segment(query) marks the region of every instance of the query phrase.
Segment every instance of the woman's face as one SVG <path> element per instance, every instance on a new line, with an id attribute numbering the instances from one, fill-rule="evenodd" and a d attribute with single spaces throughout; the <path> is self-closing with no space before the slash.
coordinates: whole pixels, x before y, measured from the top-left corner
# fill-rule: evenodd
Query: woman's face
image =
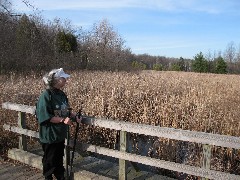
<path id="1" fill-rule="evenodd" d="M 62 77 L 58 79 L 56 84 L 55 87 L 59 89 L 60 89 L 64 87 L 67 81 L 65 78 Z"/>

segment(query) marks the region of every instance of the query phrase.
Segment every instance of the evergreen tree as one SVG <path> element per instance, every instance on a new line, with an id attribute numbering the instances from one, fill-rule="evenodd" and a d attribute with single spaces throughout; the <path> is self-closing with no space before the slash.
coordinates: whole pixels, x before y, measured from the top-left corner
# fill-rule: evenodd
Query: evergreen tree
<path id="1" fill-rule="evenodd" d="M 163 69 L 163 66 L 160 64 L 154 64 L 153 66 L 153 70 L 160 71 L 164 70 Z"/>
<path id="2" fill-rule="evenodd" d="M 70 33 L 66 33 L 61 31 L 61 32 L 58 33 L 56 39 L 56 44 L 58 52 L 62 53 L 65 52 L 76 52 L 77 50 L 77 40 L 75 36 Z"/>
<path id="3" fill-rule="evenodd" d="M 201 51 L 200 53 L 195 56 L 192 64 L 192 68 L 194 72 L 201 72 L 199 73 L 207 72 L 208 68 L 208 63 L 206 59 L 204 57 Z"/>
<path id="4" fill-rule="evenodd" d="M 215 72 L 218 74 L 226 74 L 227 72 L 227 64 L 221 56 L 220 56 L 216 59 L 216 63 Z"/>
<path id="5" fill-rule="evenodd" d="M 171 71 L 181 71 L 181 68 L 179 64 L 178 63 L 174 63 L 171 67 L 171 69 L 170 67 Z"/>
<path id="6" fill-rule="evenodd" d="M 134 69 L 145 70 L 146 70 L 147 67 L 146 64 L 145 64 L 141 62 L 134 61 L 132 62 L 132 66 Z"/>

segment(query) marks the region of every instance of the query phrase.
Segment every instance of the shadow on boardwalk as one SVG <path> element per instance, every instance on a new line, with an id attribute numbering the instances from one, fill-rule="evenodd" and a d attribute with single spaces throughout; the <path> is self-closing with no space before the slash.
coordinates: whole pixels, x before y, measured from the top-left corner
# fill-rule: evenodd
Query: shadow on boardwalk
<path id="1" fill-rule="evenodd" d="M 44 180 L 44 178 L 42 174 L 42 171 L 20 163 L 15 163 L 10 161 L 6 161 L 0 160 L 0 179 L 3 180 Z"/>
<path id="2" fill-rule="evenodd" d="M 112 157 L 91 153 L 91 156 L 82 156 L 76 152 L 74 158 L 74 162 L 73 166 L 74 172 L 87 172 L 91 174 L 92 173 L 95 175 L 99 175 L 97 179 L 106 179 L 104 178 L 116 180 L 118 179 L 119 170 L 119 166 L 118 159 Z M 127 161 L 127 180 L 173 180 L 173 178 L 168 177 L 160 175 L 149 170 L 146 169 L 148 169 L 146 165 L 142 165 L 135 169 L 133 164 L 132 164 Z M 35 149 L 31 151 L 31 152 L 35 154 L 42 155 L 42 150 L 38 148 Z"/>
<path id="3" fill-rule="evenodd" d="M 104 180 L 108 179 L 108 180 L 112 179 L 117 180 L 118 178 L 118 171 L 119 167 L 118 164 L 118 160 L 113 160 L 115 161 L 109 160 L 112 158 L 104 158 L 104 159 L 97 157 L 89 156 L 83 157 L 76 153 L 74 160 L 74 169 L 73 167 L 74 175 L 74 180 L 83 179 L 98 179 Z M 15 161 L 0 161 L 0 179 L 3 180 L 7 179 L 8 180 L 16 180 L 14 179 L 23 180 L 29 179 L 36 180 L 40 180 L 44 179 L 43 175 L 41 170 L 33 168 L 31 166 L 20 163 L 12 163 Z M 13 159 L 26 163 L 27 162 L 35 162 L 34 167 L 41 166 L 41 157 L 42 153 L 41 149 L 34 149 L 31 153 L 17 149 L 12 149 L 8 155 Z M 152 172 L 146 171 L 136 171 L 128 162 L 127 175 L 127 180 L 174 180 L 168 177 L 159 175 Z M 32 156 L 33 151 L 35 156 Z M 36 157 L 35 160 L 31 157 Z M 21 161 L 24 159 L 25 161 Z"/>

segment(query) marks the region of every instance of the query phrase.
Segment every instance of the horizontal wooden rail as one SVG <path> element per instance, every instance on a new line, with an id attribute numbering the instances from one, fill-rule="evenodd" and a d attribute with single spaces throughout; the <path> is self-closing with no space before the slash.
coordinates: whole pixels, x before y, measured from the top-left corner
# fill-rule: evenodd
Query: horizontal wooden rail
<path id="1" fill-rule="evenodd" d="M 238 137 L 223 135 L 208 133 L 193 131 L 177 129 L 164 127 L 154 126 L 150 125 L 133 123 L 109 119 L 89 117 L 85 116 L 83 119 L 82 123 L 87 124 L 92 126 L 96 126 L 123 131 L 134 133 L 166 138 L 184 141 L 206 144 L 218 146 L 225 147 L 240 149 L 240 137 Z M 34 114 L 35 110 L 35 107 L 22 105 L 7 102 L 3 103 L 2 107 L 8 109 L 24 112 Z"/>
<path id="2" fill-rule="evenodd" d="M 36 138 L 39 138 L 39 132 L 34 131 L 26 129 L 21 128 L 14 126 L 12 126 L 5 124 L 3 126 L 4 131 L 5 130 L 6 130 L 20 134 Z"/>
<path id="3" fill-rule="evenodd" d="M 215 134 L 200 132 L 185 130 L 171 128 L 155 126 L 143 124 L 139 124 L 135 123 L 121 121 L 108 119 L 100 119 L 85 117 L 87 118 L 83 118 L 83 123 L 85 124 L 102 127 L 112 129 L 124 131 L 134 133 L 147 135 L 152 136 L 161 137 L 178 140 L 193 142 L 197 143 L 213 145 L 218 146 L 234 148 L 239 149 L 240 147 L 240 138 L 238 137 L 230 136 Z"/>
<path id="4" fill-rule="evenodd" d="M 100 154 L 126 160 L 133 162 L 141 163 L 143 164 L 157 167 L 185 173 L 197 176 L 204 177 L 211 179 L 222 180 L 239 180 L 240 176 L 223 172 L 205 169 L 204 168 L 196 167 L 188 165 L 167 161 L 162 160 L 134 154 L 110 149 L 92 145 L 89 145 L 83 144 L 83 148 L 80 149 Z"/>
<path id="5" fill-rule="evenodd" d="M 2 103 L 2 108 L 6 109 L 13 110 L 21 112 L 29 113 L 34 115 L 35 113 L 35 108 L 34 106 L 30 106 L 19 104 L 8 102 L 4 102 L 6 103 Z"/>
<path id="6" fill-rule="evenodd" d="M 234 180 L 240 179 L 240 176 L 223 172 L 218 171 L 210 170 L 211 148 L 212 145 L 231 148 L 240 149 L 240 138 L 231 136 L 192 131 L 163 127 L 121 121 L 110 119 L 98 118 L 83 116 L 82 123 L 95 127 L 101 127 L 105 128 L 118 130 L 122 132 L 128 132 L 132 133 L 143 134 L 149 136 L 161 137 L 166 138 L 184 141 L 199 143 L 203 144 L 203 162 L 202 168 L 166 161 L 138 155 L 129 153 L 122 151 L 113 150 L 97 146 L 87 144 L 83 144 L 80 146 L 82 150 L 85 150 L 121 159 L 122 161 L 127 160 L 132 162 L 136 162 L 148 165 L 171 170 L 202 177 L 220 180 L 218 179 L 226 180 L 224 179 Z M 19 111 L 19 117 L 24 117 L 22 113 L 26 113 L 35 114 L 35 107 L 12 103 L 7 102 L 2 104 L 3 108 L 12 110 Z M 4 124 L 3 127 L 4 129 L 21 134 L 23 136 L 29 136 L 39 138 L 38 132 L 32 131 L 24 128 L 24 126 L 17 127 L 11 126 Z M 123 136 L 122 142 L 126 142 L 124 140 L 125 136 Z M 120 168 L 123 169 L 124 165 Z"/>
<path id="7" fill-rule="evenodd" d="M 197 176 L 205 177 L 210 179 L 225 180 L 239 180 L 240 176 L 232 174 L 222 172 L 218 171 L 210 170 L 198 167 L 176 163 L 148 157 L 138 155 L 134 154 L 106 148 L 89 144 L 81 143 L 77 143 L 77 148 L 81 147 L 81 151 L 87 151 L 96 153 L 121 159 L 127 160 L 133 162 L 141 163 L 143 164 L 157 167 L 171 170 L 185 173 Z M 17 127 L 11 126 L 4 124 L 3 128 L 10 131 L 29 136 L 37 138 L 39 137 L 37 132 Z"/>

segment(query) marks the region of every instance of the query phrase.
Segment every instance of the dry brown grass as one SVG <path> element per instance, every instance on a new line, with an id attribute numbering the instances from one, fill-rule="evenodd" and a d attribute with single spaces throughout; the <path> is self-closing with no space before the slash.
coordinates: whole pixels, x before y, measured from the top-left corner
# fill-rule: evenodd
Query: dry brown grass
<path id="1" fill-rule="evenodd" d="M 165 72 L 145 71 L 137 73 L 116 72 L 112 73 L 108 72 L 72 72 L 71 77 L 65 90 L 67 93 L 73 109 L 78 110 L 82 105 L 84 114 L 92 116 L 103 117 L 159 126 L 221 134 L 236 136 L 240 137 L 240 95 L 240 79 L 238 75 L 223 75 L 176 72 Z M 9 77 L 1 76 L 0 92 L 1 90 L 1 103 L 8 101 L 30 105 L 34 105 L 35 99 L 41 92 L 43 88 L 41 80 L 33 75 L 26 77 L 19 77 L 13 75 Z M 153 138 L 152 141 L 160 145 L 148 151 L 148 154 L 154 157 L 159 157 L 163 159 L 176 160 L 176 141 L 159 138 Z M 99 128 L 86 131 L 82 131 L 82 138 L 97 144 L 106 144 L 106 146 L 114 148 L 117 132 L 113 131 L 106 131 Z M 221 148 L 215 148 L 212 152 L 220 151 L 220 155 L 213 157 L 213 168 L 218 169 L 231 171 L 231 165 L 225 163 L 224 159 L 226 155 L 235 159 L 239 159 L 239 151 L 232 153 L 232 150 Z M 191 163 L 200 165 L 201 150 L 201 146 L 195 144 L 191 144 L 187 147 L 193 150 L 192 155 Z M 12 112 L 1 109 L 1 127 L 4 121 L 16 125 L 16 114 Z M 29 117 L 28 126 L 32 129 L 36 129 L 38 125 Z M 134 144 L 133 151 L 139 151 L 139 147 Z M 168 148 L 171 148 L 173 153 L 166 153 Z M 1 134 L 6 135 L 6 133 L 1 130 Z M 197 158 L 193 155 L 199 155 Z M 214 164 L 218 164 L 216 168 Z"/>
<path id="2" fill-rule="evenodd" d="M 72 73 L 72 77 L 66 90 L 68 94 L 73 106 L 76 107 L 82 102 L 86 114 L 102 117 L 109 117 L 133 122 L 149 124 L 199 131 L 215 133 L 228 135 L 239 136 L 239 132 L 240 123 L 238 118 L 240 114 L 239 109 L 240 105 L 239 86 L 240 80 L 239 76 L 233 75 L 225 75 L 203 74 L 176 72 L 154 72 L 150 71 L 137 74 L 123 73 L 105 73 L 101 72 L 83 73 Z"/>

